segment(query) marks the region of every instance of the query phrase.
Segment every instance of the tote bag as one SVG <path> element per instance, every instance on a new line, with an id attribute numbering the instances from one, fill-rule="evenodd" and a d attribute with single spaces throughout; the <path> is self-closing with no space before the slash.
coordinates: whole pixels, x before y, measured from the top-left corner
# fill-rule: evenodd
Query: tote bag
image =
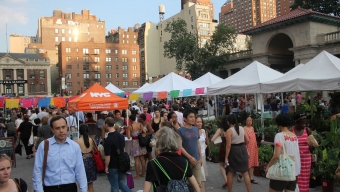
<path id="1" fill-rule="evenodd" d="M 296 180 L 295 171 L 295 157 L 288 154 L 287 153 L 284 137 L 282 133 L 280 133 L 280 140 L 282 144 L 283 154 L 282 153 L 276 163 L 271 166 L 268 170 L 266 177 L 273 180 L 288 181 L 294 181 Z"/>
<path id="2" fill-rule="evenodd" d="M 103 161 L 101 157 L 101 154 L 96 145 L 93 139 L 92 139 L 94 146 L 94 150 L 93 148 L 92 153 L 96 166 L 98 171 L 100 172 L 105 170 L 105 166 Z"/>

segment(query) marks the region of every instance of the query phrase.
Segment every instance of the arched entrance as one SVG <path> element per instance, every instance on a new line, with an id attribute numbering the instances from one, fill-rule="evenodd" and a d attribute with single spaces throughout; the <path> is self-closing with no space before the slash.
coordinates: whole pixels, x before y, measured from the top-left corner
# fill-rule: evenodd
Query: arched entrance
<path id="1" fill-rule="evenodd" d="M 269 41 L 269 42 L 267 50 L 268 56 L 268 61 L 270 65 L 270 67 L 277 70 L 281 72 L 286 72 L 295 67 L 294 57 L 294 53 L 288 49 L 293 47 L 293 43 L 291 39 L 288 35 L 281 33 L 276 35 Z"/>

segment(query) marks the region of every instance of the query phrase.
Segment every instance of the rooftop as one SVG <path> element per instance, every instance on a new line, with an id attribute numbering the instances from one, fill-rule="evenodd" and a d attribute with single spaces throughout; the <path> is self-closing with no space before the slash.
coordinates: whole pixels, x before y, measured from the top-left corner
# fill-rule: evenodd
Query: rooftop
<path id="1" fill-rule="evenodd" d="M 315 21 L 333 25 L 340 26 L 340 17 L 338 17 L 318 12 L 314 11 L 310 9 L 304 9 L 300 7 L 296 9 L 289 12 L 288 13 L 270 20 L 246 30 L 241 32 L 242 33 L 248 35 L 265 31 L 273 30 L 279 28 L 281 28 L 287 26 L 287 24 L 291 24 L 298 23 L 295 21 L 299 20 L 300 22 L 305 21 Z"/>
<path id="2" fill-rule="evenodd" d="M 5 56 L 8 55 L 15 58 L 20 59 L 46 59 L 44 58 L 38 54 L 30 53 L 0 53 L 0 58 Z"/>

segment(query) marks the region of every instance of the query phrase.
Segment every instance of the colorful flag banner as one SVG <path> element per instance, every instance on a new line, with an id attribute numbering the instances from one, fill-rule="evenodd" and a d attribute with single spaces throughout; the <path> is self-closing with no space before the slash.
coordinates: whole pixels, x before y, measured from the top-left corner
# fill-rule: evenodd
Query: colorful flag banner
<path id="1" fill-rule="evenodd" d="M 197 95 L 202 94 L 204 94 L 204 87 L 200 88 L 196 88 L 195 94 Z"/>
<path id="2" fill-rule="evenodd" d="M 0 107 L 3 108 L 4 102 L 4 100 L 2 99 L 0 99 Z"/>
<path id="3" fill-rule="evenodd" d="M 175 98 L 179 97 L 179 94 L 180 90 L 174 90 L 170 91 L 170 96 L 171 98 Z"/>
<path id="4" fill-rule="evenodd" d="M 40 98 L 38 101 L 38 106 L 41 107 L 49 107 L 51 98 Z"/>
<path id="5" fill-rule="evenodd" d="M 129 92 L 125 92 L 125 95 L 128 96 L 132 93 Z"/>
<path id="6" fill-rule="evenodd" d="M 139 99 L 139 94 L 130 94 L 129 97 L 130 102 L 132 100 L 134 100 L 135 101 Z"/>
<path id="7" fill-rule="evenodd" d="M 54 107 L 58 107 L 61 108 L 65 107 L 66 103 L 66 99 L 64 98 L 53 98 L 54 102 Z"/>
<path id="8" fill-rule="evenodd" d="M 18 108 L 19 106 L 19 99 L 6 99 L 5 102 L 6 100 L 5 105 L 6 103 L 6 108 L 11 108 L 9 109 L 14 108 Z"/>
<path id="9" fill-rule="evenodd" d="M 123 92 L 119 92 L 121 93 L 115 93 L 116 95 L 120 97 L 125 98 L 125 93 Z"/>
<path id="10" fill-rule="evenodd" d="M 183 92 L 183 97 L 191 96 L 192 94 L 192 89 L 184 89 Z"/>
<path id="11" fill-rule="evenodd" d="M 54 104 L 54 98 L 51 98 L 50 101 L 50 106 L 52 107 L 56 106 Z"/>
<path id="12" fill-rule="evenodd" d="M 165 91 L 163 92 L 158 92 L 158 100 L 165 99 L 167 98 L 167 92 Z"/>
<path id="13" fill-rule="evenodd" d="M 24 99 L 22 103 L 23 108 L 28 108 L 32 107 L 32 103 L 33 103 L 32 99 Z"/>
<path id="14" fill-rule="evenodd" d="M 147 92 L 149 93 L 144 93 L 143 95 L 143 99 L 146 100 L 152 100 L 153 96 L 153 92 Z"/>

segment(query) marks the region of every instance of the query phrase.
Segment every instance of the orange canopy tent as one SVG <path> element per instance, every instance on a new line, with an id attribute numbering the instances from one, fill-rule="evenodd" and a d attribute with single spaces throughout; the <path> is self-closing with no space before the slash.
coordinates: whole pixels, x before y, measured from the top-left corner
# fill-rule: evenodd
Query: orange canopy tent
<path id="1" fill-rule="evenodd" d="M 102 86 L 96 83 L 85 91 L 80 95 L 68 102 L 68 109 L 71 111 L 98 111 L 113 110 L 117 110 L 128 109 L 128 99 L 124 98 L 122 98 L 114 94 Z"/>

